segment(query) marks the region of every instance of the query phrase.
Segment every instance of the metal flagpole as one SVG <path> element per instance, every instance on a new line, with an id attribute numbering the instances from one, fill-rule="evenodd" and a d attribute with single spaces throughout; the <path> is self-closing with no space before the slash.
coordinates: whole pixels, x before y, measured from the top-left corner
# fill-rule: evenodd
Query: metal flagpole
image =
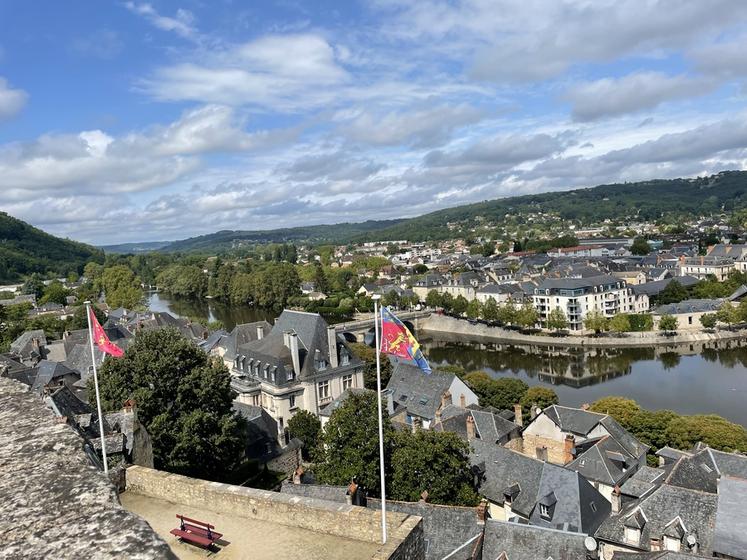
<path id="1" fill-rule="evenodd" d="M 101 443 L 104 471 L 104 473 L 108 473 L 108 465 L 105 445 L 104 424 L 104 419 L 102 413 L 99 389 L 97 375 L 96 360 L 94 350 L 94 345 L 92 327 L 90 315 L 91 311 L 91 304 L 89 300 L 85 302 L 88 323 L 89 337 L 92 361 L 96 399 L 99 422 L 99 427 Z"/>
<path id="2" fill-rule="evenodd" d="M 381 296 L 377 294 L 372 297 L 374 301 L 375 325 L 376 359 L 377 375 L 378 418 L 379 442 L 380 464 L 381 505 L 382 517 L 382 540 L 384 544 L 387 542 L 386 517 L 385 473 L 384 464 L 383 420 L 382 409 L 380 362 L 380 339 L 379 308 L 378 301 Z"/>

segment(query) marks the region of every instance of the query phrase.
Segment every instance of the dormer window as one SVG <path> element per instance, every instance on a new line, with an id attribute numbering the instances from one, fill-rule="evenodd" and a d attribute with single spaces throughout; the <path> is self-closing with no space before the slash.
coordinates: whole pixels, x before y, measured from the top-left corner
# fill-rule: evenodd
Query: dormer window
<path id="1" fill-rule="evenodd" d="M 327 363 L 325 360 L 321 359 L 318 363 L 318 370 L 321 371 L 326 369 L 327 367 Z"/>
<path id="2" fill-rule="evenodd" d="M 679 552 L 681 545 L 681 541 L 669 536 L 664 536 L 664 550 Z"/>
<path id="3" fill-rule="evenodd" d="M 544 504 L 540 504 L 540 516 L 546 519 L 550 519 L 550 509 L 548 505 Z"/>
<path id="4" fill-rule="evenodd" d="M 626 543 L 631 545 L 638 546 L 640 543 L 641 532 L 640 529 L 628 527 L 625 527 L 624 534 L 624 539 Z"/>
<path id="5" fill-rule="evenodd" d="M 287 381 L 290 381 L 295 379 L 295 374 L 294 370 L 290 369 L 287 372 Z"/>

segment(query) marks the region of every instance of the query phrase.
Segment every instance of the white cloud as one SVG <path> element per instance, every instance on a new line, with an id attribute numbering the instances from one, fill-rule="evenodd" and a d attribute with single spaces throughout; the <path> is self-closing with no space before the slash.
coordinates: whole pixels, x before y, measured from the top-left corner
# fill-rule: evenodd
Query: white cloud
<path id="1" fill-rule="evenodd" d="M 588 121 L 653 108 L 666 101 L 709 93 L 713 84 L 705 79 L 683 75 L 670 76 L 659 72 L 634 72 L 620 78 L 605 78 L 589 82 L 578 83 L 570 88 L 565 97 L 572 105 L 572 117 L 578 121 Z"/>
<path id="2" fill-rule="evenodd" d="M 0 77 L 0 120 L 6 119 L 14 116 L 22 110 L 25 105 L 29 95 L 24 91 L 20 89 L 14 89 L 9 86 L 6 80 Z"/>
<path id="3" fill-rule="evenodd" d="M 181 9 L 177 10 L 175 17 L 164 16 L 158 13 L 150 3 L 141 3 L 129 1 L 123 4 L 131 12 L 145 18 L 150 23 L 157 28 L 169 32 L 173 32 L 182 37 L 188 39 L 193 39 L 198 35 L 197 30 L 194 26 L 194 17 L 192 13 L 187 10 Z"/>

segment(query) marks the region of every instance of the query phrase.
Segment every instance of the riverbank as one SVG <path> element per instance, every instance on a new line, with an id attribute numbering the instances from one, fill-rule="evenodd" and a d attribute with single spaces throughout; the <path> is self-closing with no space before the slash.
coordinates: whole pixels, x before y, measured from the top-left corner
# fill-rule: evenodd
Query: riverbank
<path id="1" fill-rule="evenodd" d="M 419 319 L 417 332 L 427 334 L 451 334 L 491 341 L 521 345 L 541 345 L 586 348 L 620 348 L 675 345 L 747 339 L 747 330 L 717 330 L 713 332 L 698 331 L 668 335 L 656 331 L 628 333 L 624 336 L 610 336 L 598 337 L 577 335 L 559 336 L 524 334 L 520 332 L 481 324 L 474 324 L 466 320 L 435 313 L 424 319 Z"/>

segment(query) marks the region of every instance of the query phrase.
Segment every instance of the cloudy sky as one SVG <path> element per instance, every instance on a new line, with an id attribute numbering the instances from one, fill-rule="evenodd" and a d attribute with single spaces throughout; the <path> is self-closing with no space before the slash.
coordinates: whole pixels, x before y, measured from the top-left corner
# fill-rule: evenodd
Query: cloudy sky
<path id="1" fill-rule="evenodd" d="M 747 167 L 747 2 L 740 0 L 683 1 L 679 0 L 338 0 L 255 2 L 235 0 L 128 1 L 0 2 L 0 209 L 54 233 L 98 244 L 179 238 L 226 229 L 257 229 L 418 215 L 438 208 L 498 197 L 623 181 L 697 175 Z"/>

